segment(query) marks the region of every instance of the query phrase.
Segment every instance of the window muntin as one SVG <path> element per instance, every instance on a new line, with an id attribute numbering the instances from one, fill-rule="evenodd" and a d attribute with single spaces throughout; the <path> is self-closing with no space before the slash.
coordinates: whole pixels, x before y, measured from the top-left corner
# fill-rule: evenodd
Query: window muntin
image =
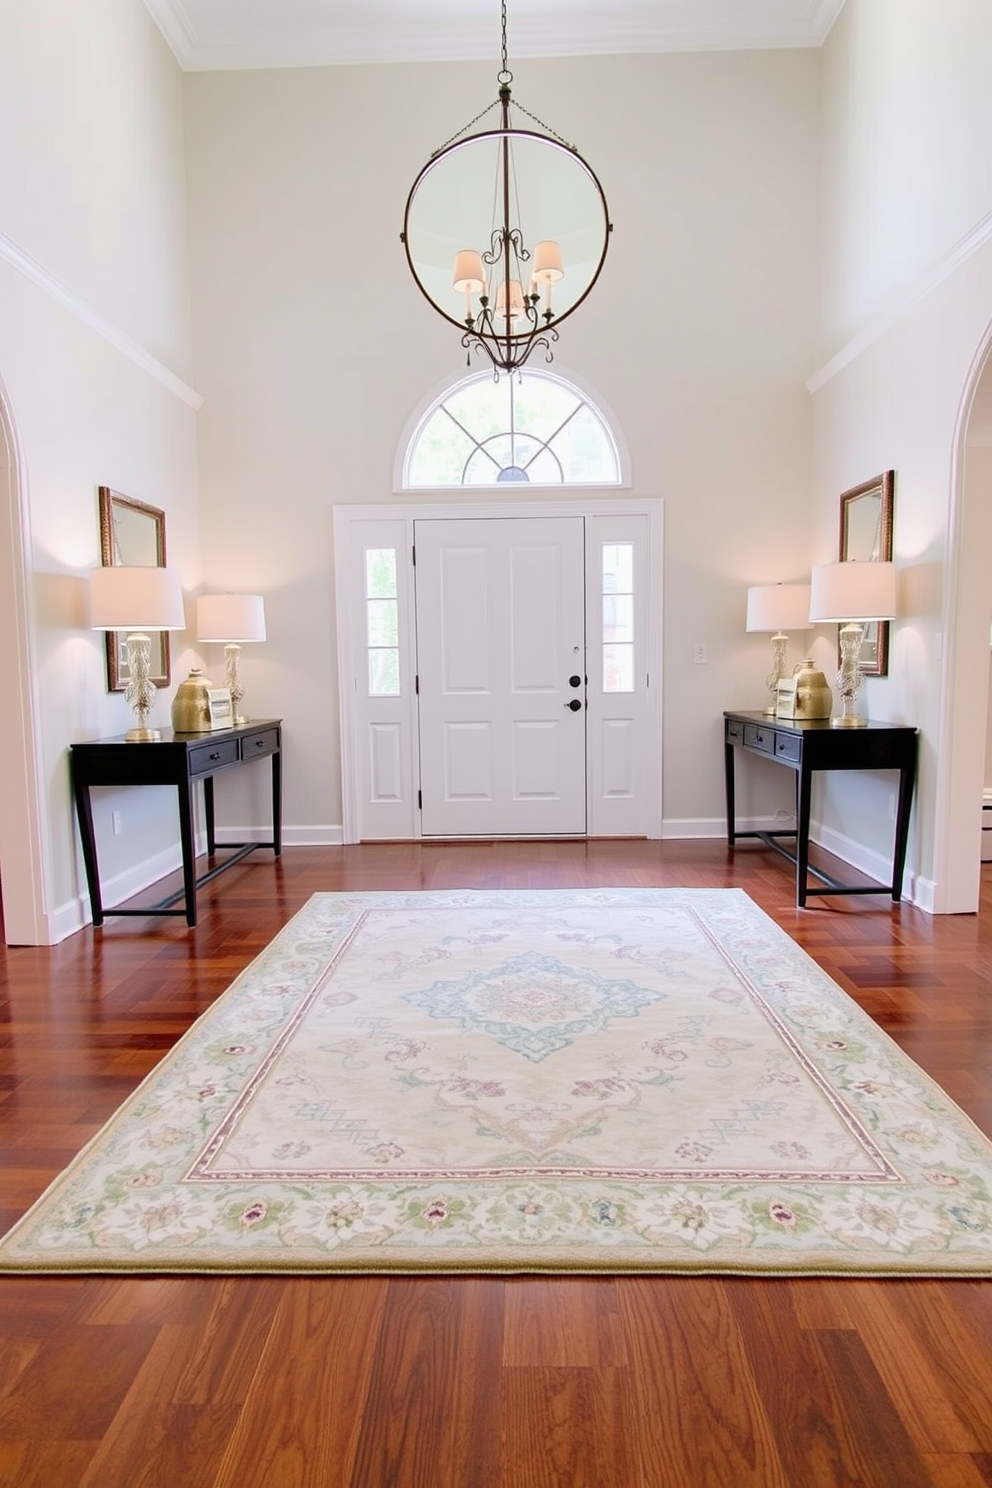
<path id="1" fill-rule="evenodd" d="M 396 548 L 366 548 L 365 553 L 366 645 L 368 660 L 368 679 L 369 697 L 400 696 L 398 596 L 396 554 Z"/>
<path id="2" fill-rule="evenodd" d="M 604 417 L 578 388 L 555 375 L 526 370 L 519 375 L 494 380 L 490 374 L 474 374 L 443 394 L 422 419 L 408 446 L 403 479 L 404 489 L 528 484 L 546 486 L 620 484 L 620 458 L 615 440 Z"/>

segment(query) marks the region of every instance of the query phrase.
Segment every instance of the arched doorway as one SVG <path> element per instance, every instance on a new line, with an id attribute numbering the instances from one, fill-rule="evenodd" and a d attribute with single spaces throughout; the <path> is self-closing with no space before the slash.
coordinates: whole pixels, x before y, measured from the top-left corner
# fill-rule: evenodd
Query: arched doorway
<path id="1" fill-rule="evenodd" d="M 0 773 L 0 888 L 3 900 L 5 937 L 8 944 L 48 944 L 52 939 L 44 906 L 44 869 L 42 843 L 40 778 L 37 760 L 37 715 L 27 579 L 29 571 L 29 528 L 24 463 L 6 390 L 0 380 L 0 696 L 4 698 L 6 731 L 4 770 Z"/>
<path id="2" fill-rule="evenodd" d="M 978 911 L 981 874 L 981 805 L 984 782 L 989 693 L 989 655 L 992 615 L 992 328 L 990 324 L 974 357 L 961 398 L 954 440 L 943 610 L 946 661 L 943 667 L 934 828 L 934 877 L 940 888 L 936 911 L 948 913 Z"/>

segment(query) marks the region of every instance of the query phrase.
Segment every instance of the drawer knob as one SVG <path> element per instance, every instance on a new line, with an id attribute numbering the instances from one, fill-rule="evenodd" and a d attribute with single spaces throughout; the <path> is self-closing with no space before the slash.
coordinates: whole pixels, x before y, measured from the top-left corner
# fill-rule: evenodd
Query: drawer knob
<path id="1" fill-rule="evenodd" d="M 221 756 L 219 751 L 213 751 L 209 756 L 210 759 L 215 761 L 220 760 Z"/>

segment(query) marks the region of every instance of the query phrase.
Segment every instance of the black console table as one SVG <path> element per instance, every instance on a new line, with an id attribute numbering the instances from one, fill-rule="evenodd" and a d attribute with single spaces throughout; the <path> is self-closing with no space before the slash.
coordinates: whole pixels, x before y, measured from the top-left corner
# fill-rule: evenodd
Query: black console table
<path id="1" fill-rule="evenodd" d="M 71 777 L 94 927 L 102 925 L 105 915 L 183 915 L 191 927 L 197 923 L 195 890 L 260 847 L 271 847 L 277 857 L 281 852 L 281 720 L 257 720 L 243 726 L 206 733 L 178 733 L 163 729 L 160 741 L 127 742 L 123 736 L 71 745 Z M 173 785 L 177 787 L 184 887 L 147 908 L 103 909 L 90 792 L 93 786 L 113 787 Z M 218 772 L 266 756 L 271 762 L 273 833 L 271 842 L 227 843 L 220 845 L 231 854 L 197 878 L 193 826 L 193 795 L 195 783 L 202 782 L 208 856 L 215 857 L 213 777 Z M 180 898 L 184 905 L 172 909 Z"/>
<path id="2" fill-rule="evenodd" d="M 918 735 L 914 727 L 871 722 L 860 728 L 831 728 L 829 720 L 791 720 L 754 712 L 725 712 L 725 767 L 728 845 L 733 846 L 737 838 L 758 838 L 796 864 L 796 902 L 801 908 L 812 895 L 889 893 L 896 903 L 901 897 L 911 807 L 916 771 Z M 891 884 L 883 887 L 845 885 L 809 863 L 809 831 L 812 772 L 819 771 L 892 769 L 900 771 Z M 769 759 L 796 772 L 796 828 L 779 831 L 737 831 L 735 823 L 735 750 Z M 789 848 L 778 839 L 795 837 L 795 848 Z M 808 887 L 809 874 L 825 886 Z"/>

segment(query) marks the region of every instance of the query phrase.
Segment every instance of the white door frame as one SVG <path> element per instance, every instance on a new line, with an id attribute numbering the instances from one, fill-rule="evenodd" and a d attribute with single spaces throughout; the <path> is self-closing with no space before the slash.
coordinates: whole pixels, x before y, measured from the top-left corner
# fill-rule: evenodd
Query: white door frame
<path id="1" fill-rule="evenodd" d="M 341 765 L 343 842 L 359 842 L 358 803 L 360 760 L 359 718 L 351 679 L 355 674 L 354 660 L 365 640 L 355 634 L 356 612 L 353 530 L 357 523 L 388 522 L 393 533 L 401 533 L 408 552 L 413 548 L 414 522 L 442 518 L 514 518 L 559 516 L 606 517 L 646 516 L 651 576 L 646 663 L 649 680 L 649 752 L 653 760 L 647 795 L 647 837 L 662 837 L 662 790 L 661 767 L 662 723 L 662 500 L 616 497 L 558 500 L 421 502 L 335 506 L 333 510 L 338 664 L 340 683 Z M 403 729 L 403 754 L 408 757 L 411 779 L 419 782 L 420 766 L 416 726 Z M 411 584 L 400 597 L 400 622 L 408 637 L 416 634 L 415 598 Z M 411 809 L 395 836 L 407 839 L 421 838 L 420 812 Z M 412 667 L 407 667 L 405 691 L 411 713 L 416 703 L 412 687 Z"/>
<path id="2" fill-rule="evenodd" d="M 24 461 L 7 395 L 0 380 L 0 613 L 3 638 L 0 644 L 0 684 L 7 706 L 7 761 L 0 788 L 0 879 L 2 883 L 5 936 L 8 945 L 48 945 L 56 939 L 46 908 L 42 776 L 39 764 L 39 713 L 27 576 L 30 572 L 30 524 Z"/>

